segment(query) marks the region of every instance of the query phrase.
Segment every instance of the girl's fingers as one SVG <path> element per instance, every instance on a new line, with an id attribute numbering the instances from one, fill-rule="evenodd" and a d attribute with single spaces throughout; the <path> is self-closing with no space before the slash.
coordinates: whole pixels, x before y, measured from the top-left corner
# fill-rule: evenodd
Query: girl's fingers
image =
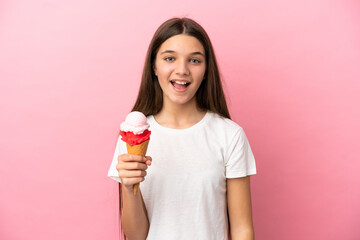
<path id="1" fill-rule="evenodd" d="M 118 169 L 119 176 L 121 179 L 122 184 L 123 184 L 128 187 L 130 187 L 133 185 L 144 181 L 147 174 L 146 169 L 147 171 L 148 165 L 151 165 L 152 159 L 150 156 L 143 157 L 141 156 L 129 154 L 123 154 L 118 156 L 118 163 L 116 166 L 117 171 Z"/>
<path id="2" fill-rule="evenodd" d="M 118 171 L 123 170 L 145 170 L 149 167 L 144 163 L 136 162 L 119 162 L 116 166 L 116 168 Z"/>
<path id="3" fill-rule="evenodd" d="M 122 179 L 122 184 L 127 185 L 125 186 L 130 186 L 144 181 L 145 178 L 143 177 L 136 177 L 134 178 L 122 178 L 121 181 Z"/>
<path id="4" fill-rule="evenodd" d="M 144 181 L 144 177 L 147 175 L 146 171 L 148 167 L 148 164 L 150 167 L 152 159 L 150 156 L 148 156 L 144 157 L 136 155 L 128 154 L 123 154 L 118 156 L 118 163 L 116 166 L 119 176 L 122 180 L 122 184 L 123 183 L 128 186 Z"/>
<path id="5" fill-rule="evenodd" d="M 142 156 L 130 154 L 123 154 L 118 156 L 118 161 L 121 162 L 119 161 L 126 162 L 145 162 L 146 160 L 146 158 Z"/>
<path id="6" fill-rule="evenodd" d="M 133 170 L 136 169 L 146 170 L 148 165 L 149 166 L 150 166 L 152 161 L 152 158 L 149 156 L 142 157 L 142 156 L 130 154 L 123 154 L 118 156 L 118 163 L 116 167 L 118 171 L 121 169 Z"/>
<path id="7" fill-rule="evenodd" d="M 149 156 L 145 156 L 146 159 L 145 164 L 150 166 L 152 162 L 152 158 Z"/>
<path id="8" fill-rule="evenodd" d="M 146 171 L 138 170 L 126 171 L 128 170 L 119 170 L 119 177 L 122 178 L 130 178 L 143 177 L 147 175 L 147 172 Z"/>

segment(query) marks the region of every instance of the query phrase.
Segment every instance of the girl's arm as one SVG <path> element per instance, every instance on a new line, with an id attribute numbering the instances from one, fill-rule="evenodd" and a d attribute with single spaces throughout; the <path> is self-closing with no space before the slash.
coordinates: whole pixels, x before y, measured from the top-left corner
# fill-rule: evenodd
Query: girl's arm
<path id="1" fill-rule="evenodd" d="M 250 187 L 250 176 L 247 177 L 227 179 L 227 194 L 228 208 L 230 224 L 230 231 L 232 240 L 254 240 L 254 230 L 252 220 L 252 209 Z"/>
<path id="2" fill-rule="evenodd" d="M 147 165 L 151 165 L 151 157 L 148 156 L 144 157 L 136 155 L 128 154 L 123 154 L 118 156 L 118 163 L 116 167 L 119 173 L 119 177 L 121 178 L 121 199 L 123 204 L 121 216 L 121 220 L 122 228 L 128 240 L 145 240 L 147 236 L 149 229 L 149 222 L 146 208 L 140 188 L 135 196 L 134 194 L 134 184 L 144 181 L 144 177 L 146 176 Z"/>
<path id="3" fill-rule="evenodd" d="M 121 220 L 123 230 L 128 240 L 145 240 L 148 233 L 149 227 L 149 223 L 147 213 L 140 189 L 136 195 L 134 195 L 133 189 L 128 189 L 122 186 L 123 210 Z"/>

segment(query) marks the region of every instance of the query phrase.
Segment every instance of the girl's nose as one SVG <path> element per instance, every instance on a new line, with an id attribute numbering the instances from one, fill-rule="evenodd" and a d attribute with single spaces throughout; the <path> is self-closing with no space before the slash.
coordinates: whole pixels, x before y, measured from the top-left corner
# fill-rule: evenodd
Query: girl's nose
<path id="1" fill-rule="evenodd" d="M 177 62 L 176 69 L 176 73 L 180 75 L 188 75 L 189 73 L 188 65 L 187 64 L 186 60 L 180 60 Z"/>

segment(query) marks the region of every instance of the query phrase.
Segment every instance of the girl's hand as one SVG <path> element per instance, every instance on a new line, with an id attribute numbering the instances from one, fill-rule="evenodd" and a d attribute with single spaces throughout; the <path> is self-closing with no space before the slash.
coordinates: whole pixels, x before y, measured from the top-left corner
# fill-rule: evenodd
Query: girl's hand
<path id="1" fill-rule="evenodd" d="M 151 164 L 152 159 L 149 155 L 144 157 L 136 155 L 128 154 L 123 154 L 118 156 L 118 163 L 116 166 L 117 171 L 118 171 L 121 182 L 124 187 L 129 190 L 133 190 L 133 185 L 140 182 L 144 181 L 144 178 L 147 174 L 146 170 Z"/>

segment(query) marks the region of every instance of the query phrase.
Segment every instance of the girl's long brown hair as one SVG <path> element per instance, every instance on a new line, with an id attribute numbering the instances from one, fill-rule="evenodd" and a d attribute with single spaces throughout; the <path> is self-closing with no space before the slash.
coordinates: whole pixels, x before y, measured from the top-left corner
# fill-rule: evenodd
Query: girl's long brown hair
<path id="1" fill-rule="evenodd" d="M 230 115 L 227 106 L 222 86 L 216 59 L 210 39 L 204 29 L 197 23 L 193 20 L 188 18 L 172 18 L 163 23 L 156 31 L 150 43 L 147 53 L 143 71 L 141 83 L 137 98 L 132 110 L 133 111 L 139 111 L 143 113 L 147 116 L 157 114 L 162 109 L 163 103 L 163 94 L 157 78 L 153 69 L 155 63 L 156 55 L 162 43 L 172 36 L 180 34 L 185 34 L 197 38 L 202 44 L 205 50 L 206 60 L 206 70 L 204 78 L 196 94 L 196 100 L 197 106 L 201 109 L 217 113 L 222 116 L 230 119 Z M 119 184 L 120 208 L 120 220 L 122 212 L 121 184 Z M 127 239 L 121 228 L 120 230 L 121 239 Z"/>

